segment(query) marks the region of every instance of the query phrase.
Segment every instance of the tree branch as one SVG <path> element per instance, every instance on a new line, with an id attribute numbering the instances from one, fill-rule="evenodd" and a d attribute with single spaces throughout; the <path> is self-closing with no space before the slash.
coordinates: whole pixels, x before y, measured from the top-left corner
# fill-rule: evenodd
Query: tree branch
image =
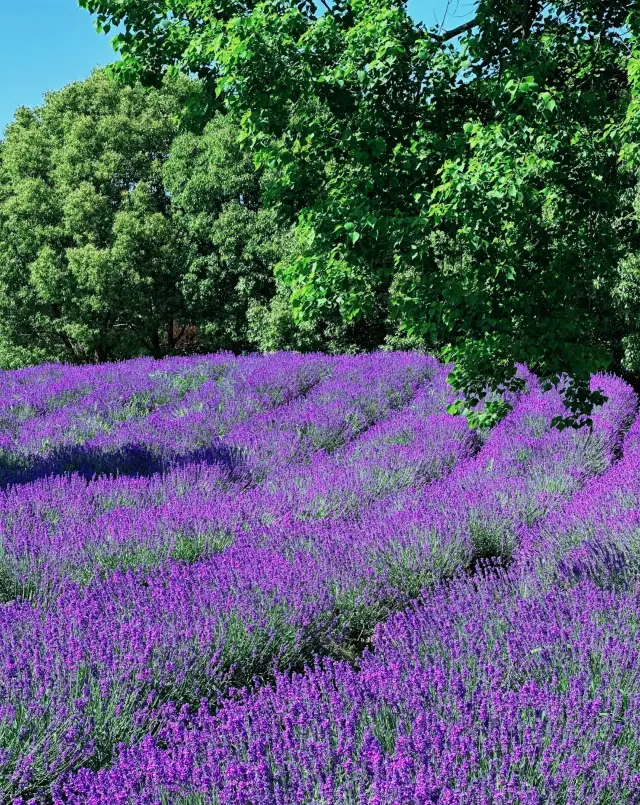
<path id="1" fill-rule="evenodd" d="M 438 27 L 438 31 L 441 32 L 445 27 L 445 22 L 447 18 L 449 11 L 450 6 L 451 4 L 451 0 L 447 0 L 446 7 L 442 18 L 442 22 L 440 23 Z"/>
<path id="2" fill-rule="evenodd" d="M 473 19 L 441 34 L 437 34 L 432 32 L 427 32 L 429 36 L 430 36 L 439 42 L 445 42 L 461 34 L 470 30 L 478 24 L 478 18 L 473 18 Z"/>

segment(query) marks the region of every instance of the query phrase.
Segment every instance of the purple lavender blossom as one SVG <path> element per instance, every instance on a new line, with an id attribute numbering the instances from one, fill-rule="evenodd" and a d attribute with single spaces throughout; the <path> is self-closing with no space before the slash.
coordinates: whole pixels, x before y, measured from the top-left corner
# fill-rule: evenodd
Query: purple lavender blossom
<path id="1" fill-rule="evenodd" d="M 462 580 L 429 594 L 421 606 L 398 615 L 377 631 L 371 651 L 366 651 L 356 667 L 346 662 L 325 661 L 301 674 L 277 674 L 275 686 L 240 692 L 213 714 L 204 702 L 193 719 L 178 708 L 156 737 L 147 736 L 136 747 L 122 747 L 112 768 L 98 772 L 82 771 L 55 787 L 55 803 L 105 805 L 113 801 L 149 805 L 160 802 L 212 802 L 221 805 L 309 805 L 317 803 L 342 803 L 482 805 L 507 802 L 516 805 L 630 803 L 639 802 L 640 656 L 637 650 L 640 595 L 637 587 L 621 595 L 604 592 L 586 582 L 568 590 L 520 592 L 517 579 L 492 575 L 472 581 Z"/>
<path id="2" fill-rule="evenodd" d="M 527 387 L 509 398 L 514 410 L 490 432 L 478 435 L 444 411 L 454 397 L 446 382 L 448 368 L 425 356 L 391 353 L 357 356 L 218 356 L 81 369 L 50 367 L 5 374 L 3 479 L 14 483 L 0 494 L 0 789 L 6 801 L 173 803 L 410 803 L 601 803 L 617 790 L 623 802 L 633 802 L 637 757 L 621 718 L 636 730 L 633 573 L 627 572 L 627 591 L 603 592 L 581 576 L 558 572 L 575 546 L 582 550 L 589 540 L 556 539 L 562 518 L 576 502 L 594 495 L 606 507 L 609 544 L 633 545 L 637 425 L 624 435 L 635 414 L 636 396 L 622 381 L 605 375 L 592 378 L 609 399 L 595 414 L 593 429 L 556 431 L 550 422 L 565 411 L 558 392 L 543 393 L 533 375 L 519 368 Z M 482 581 L 483 561 L 517 559 L 509 576 Z M 442 582 L 476 571 L 472 581 Z M 418 599 L 422 608 L 395 616 Z M 289 675 L 307 664 L 318 670 Z"/>

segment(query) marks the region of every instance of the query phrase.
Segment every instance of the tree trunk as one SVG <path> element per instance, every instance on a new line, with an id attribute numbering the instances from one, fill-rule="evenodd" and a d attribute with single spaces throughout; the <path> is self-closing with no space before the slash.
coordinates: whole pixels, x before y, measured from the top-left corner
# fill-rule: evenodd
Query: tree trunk
<path id="1" fill-rule="evenodd" d="M 94 354 L 96 364 L 97 363 L 103 363 L 107 361 L 108 357 L 107 350 L 103 344 L 98 344 L 95 349 Z"/>
<path id="2" fill-rule="evenodd" d="M 151 334 L 151 346 L 152 356 L 157 359 L 161 357 L 161 353 L 160 340 L 158 330 L 154 328 Z"/>

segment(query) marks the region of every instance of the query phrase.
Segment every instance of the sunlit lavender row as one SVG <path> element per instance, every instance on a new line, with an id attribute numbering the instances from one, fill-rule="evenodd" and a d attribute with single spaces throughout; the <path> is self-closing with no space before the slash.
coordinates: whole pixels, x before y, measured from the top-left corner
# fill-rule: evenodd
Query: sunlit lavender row
<path id="1" fill-rule="evenodd" d="M 292 675 L 278 674 L 274 686 L 231 697 L 214 715 L 204 702 L 194 718 L 176 707 L 156 736 L 146 736 L 136 747 L 122 748 L 112 768 L 94 774 L 83 770 L 56 789 L 56 801 L 97 805 L 119 802 L 190 804 L 201 803 L 390 803 L 458 805 L 500 803 L 519 805 L 637 803 L 640 790 L 640 694 L 638 640 L 640 591 L 612 594 L 586 582 L 569 589 L 532 589 L 523 594 L 514 578 L 494 576 L 471 583 L 466 579 L 428 595 L 420 606 L 391 618 L 377 633 L 356 667 L 346 661 L 322 660 L 315 669 Z"/>
<path id="2" fill-rule="evenodd" d="M 455 398 L 446 381 L 449 369 L 427 356 L 400 352 L 333 357 L 285 354 L 236 358 L 229 354 L 82 368 L 47 366 L 3 374 L 0 519 L 0 801 L 10 803 L 218 803 L 330 805 L 334 803 L 520 803 L 524 805 L 640 802 L 636 742 L 640 662 L 635 646 L 638 607 L 640 456 L 636 393 L 613 376 L 593 376 L 591 386 L 607 396 L 588 428 L 556 430 L 551 421 L 566 412 L 558 391 L 545 391 L 523 366 L 524 390 L 511 396 L 512 410 L 492 431 L 475 432 L 446 409 Z"/>

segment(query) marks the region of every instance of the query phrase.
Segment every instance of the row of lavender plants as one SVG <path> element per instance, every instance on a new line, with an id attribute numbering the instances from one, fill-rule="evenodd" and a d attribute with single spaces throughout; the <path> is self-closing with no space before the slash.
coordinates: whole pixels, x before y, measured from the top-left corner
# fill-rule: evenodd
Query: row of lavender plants
<path id="1" fill-rule="evenodd" d="M 289 697 L 302 729 L 292 730 L 300 748 L 284 741 L 281 725 L 268 708 L 288 708 L 287 690 L 302 690 L 307 682 L 330 699 L 340 683 L 326 673 L 353 674 L 350 690 L 367 682 L 362 670 L 377 668 L 382 696 L 385 676 L 394 680 L 375 626 L 423 595 L 430 608 L 429 590 L 487 557 L 516 558 L 517 577 L 498 582 L 505 601 L 524 595 L 522 572 L 537 530 L 584 490 L 615 473 L 623 434 L 635 415 L 636 397 L 630 388 L 616 378 L 597 376 L 592 385 L 604 390 L 609 400 L 595 415 L 593 429 L 555 431 L 549 422 L 564 410 L 557 392 L 544 393 L 526 371 L 527 391 L 514 400 L 515 410 L 489 434 L 474 434 L 443 410 L 452 397 L 445 383 L 447 369 L 419 356 L 381 355 L 334 359 L 312 356 L 314 383 L 297 384 L 288 402 L 280 392 L 222 429 L 216 422 L 206 436 L 236 457 L 232 467 L 208 456 L 191 456 L 186 465 L 168 464 L 163 475 L 93 479 L 55 477 L 8 488 L 0 504 L 3 542 L 0 579 L 6 601 L 0 612 L 0 789 L 9 801 L 104 802 L 120 788 L 120 802 L 311 802 L 499 802 L 494 793 L 506 785 L 485 757 L 468 777 L 466 790 L 459 776 L 449 785 L 446 757 L 438 767 L 427 745 L 420 769 L 415 754 L 393 765 L 418 699 L 406 699 L 411 681 L 373 717 L 356 696 L 352 710 L 316 725 L 313 710 Z M 178 418 L 174 403 L 111 429 L 102 448 L 140 442 L 162 446 L 161 435 Z M 517 794 L 526 803 L 550 801 L 536 770 Z M 318 656 L 333 659 L 315 673 L 288 677 Z M 257 685 L 277 681 L 229 700 L 229 686 Z M 434 715 L 426 697 L 416 711 L 426 726 Z M 527 575 L 526 601 L 544 594 Z M 195 445 L 188 427 L 179 436 L 179 448 Z M 356 652 L 369 646 L 359 673 Z M 314 766 L 307 754 L 317 743 L 319 754 Z M 230 408 L 242 411 L 242 401 L 234 393 Z M 455 713 L 463 700 L 447 694 Z M 346 718 L 355 733 L 341 737 Z M 341 746 L 352 740 L 349 763 Z M 376 729 L 356 726 L 372 718 Z M 424 645 L 441 640 L 430 632 Z M 227 728 L 227 715 L 241 732 Z M 436 660 L 426 657 L 425 674 Z"/>
<path id="2" fill-rule="evenodd" d="M 637 645 L 640 622 L 640 589 L 614 594 L 585 581 L 568 589 L 539 587 L 522 592 L 516 576 L 492 574 L 483 579 L 462 579 L 427 596 L 420 606 L 395 616 L 378 630 L 357 667 L 345 661 L 324 660 L 303 674 L 278 674 L 275 685 L 236 693 L 214 715 L 204 701 L 195 715 L 176 708 L 156 737 L 147 736 L 136 746 L 122 748 L 112 768 L 94 773 L 84 770 L 54 788 L 54 802 L 72 805 L 121 803 L 189 805 L 252 805 L 337 803 L 484 805 L 596 805 L 637 803 L 640 799 L 640 662 Z"/>
<path id="3" fill-rule="evenodd" d="M 52 397 L 44 397 L 30 369 L 20 395 L 14 391 L 15 382 L 9 382 L 11 404 L 4 413 L 5 423 L 0 444 L 0 479 L 6 485 L 62 472 L 77 471 L 90 478 L 96 473 L 151 474 L 177 461 L 200 458 L 217 459 L 220 448 L 218 438 L 235 425 L 256 413 L 284 404 L 304 394 L 340 367 L 337 360 L 318 355 L 306 356 L 279 354 L 262 358 L 257 356 L 235 359 L 229 353 L 191 362 L 181 359 L 152 362 L 145 360 L 84 370 L 84 384 L 79 384 L 78 369 L 69 370 L 69 384 L 61 377 L 52 389 Z"/>
<path id="4" fill-rule="evenodd" d="M 595 478 L 559 508 L 531 527 L 523 528 L 520 534 L 517 561 L 520 575 L 546 579 L 550 583 L 563 583 L 568 579 L 580 580 L 586 577 L 600 584 L 627 584 L 640 575 L 640 417 L 625 435 L 621 460 L 612 464 L 606 472 Z"/>
<path id="5" fill-rule="evenodd" d="M 108 568 L 153 565 L 168 557 L 194 560 L 218 551 L 242 536 L 255 524 L 297 507 L 303 515 L 302 488 L 306 486 L 307 507 L 322 506 L 320 496 L 330 495 L 335 509 L 341 507 L 341 496 L 353 496 L 352 484 L 360 481 L 359 502 L 379 496 L 388 488 L 410 483 L 415 476 L 436 477 L 471 450 L 472 440 L 463 423 L 436 412 L 441 411 L 447 398 L 443 369 L 430 359 L 390 360 L 388 355 L 342 360 L 335 368 L 336 372 L 306 394 L 273 411 L 260 411 L 229 432 L 226 442 L 219 442 L 218 451 L 233 449 L 237 458 L 235 469 L 191 455 L 189 463 L 148 479 L 130 475 L 95 480 L 89 487 L 79 475 L 49 478 L 30 485 L 15 485 L 0 498 L 0 520 L 4 533 L 5 600 L 13 591 L 27 589 L 37 576 L 61 570 L 79 570 L 82 576 Z M 310 488 L 308 478 L 322 476 L 327 483 Z M 352 450 L 351 441 L 368 430 L 361 443 Z M 282 380 L 282 366 L 269 387 Z M 257 481 L 271 475 L 276 477 L 267 485 Z M 381 429 L 371 427 L 386 416 Z M 391 413 L 401 406 L 400 415 Z"/>

